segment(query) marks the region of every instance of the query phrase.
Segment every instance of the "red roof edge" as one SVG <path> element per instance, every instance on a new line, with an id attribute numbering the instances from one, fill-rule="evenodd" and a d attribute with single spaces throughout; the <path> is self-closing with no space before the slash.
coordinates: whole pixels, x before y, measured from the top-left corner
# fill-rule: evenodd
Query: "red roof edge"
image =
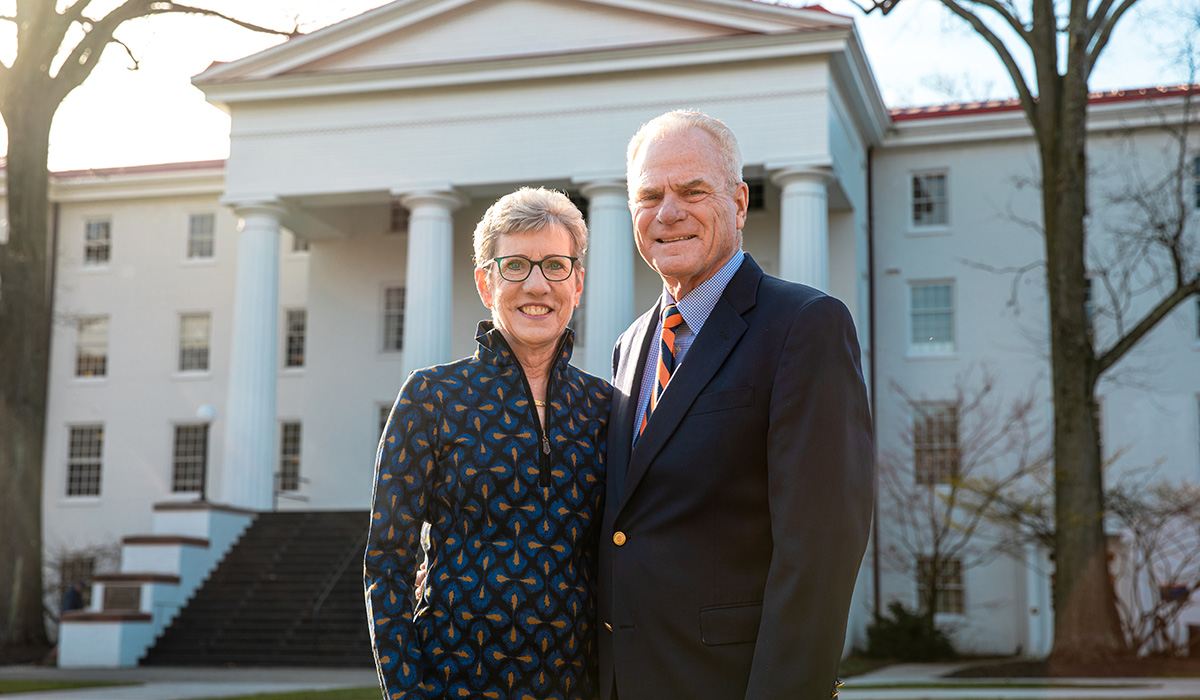
<path id="1" fill-rule="evenodd" d="M 893 121 L 904 121 L 955 116 L 1020 111 L 1022 106 L 1017 98 L 1007 99 L 898 108 L 889 111 Z M 1200 95 L 1200 83 L 1187 85 L 1163 86 L 1112 90 L 1089 93 L 1088 101 L 1090 105 L 1174 98 L 1194 94 Z"/>

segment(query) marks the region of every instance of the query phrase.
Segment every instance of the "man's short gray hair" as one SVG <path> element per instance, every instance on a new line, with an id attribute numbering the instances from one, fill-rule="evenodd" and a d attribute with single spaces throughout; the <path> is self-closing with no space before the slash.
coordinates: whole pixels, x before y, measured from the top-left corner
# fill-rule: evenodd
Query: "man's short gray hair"
<path id="1" fill-rule="evenodd" d="M 485 267 L 496 255 L 499 237 L 503 235 L 538 232 L 556 225 L 562 226 L 570 236 L 573 257 L 582 258 L 586 251 L 588 234 L 586 224 L 580 211 L 564 193 L 543 188 L 523 187 L 497 200 L 490 206 L 475 228 L 473 240 L 474 248 L 474 260 L 476 268 Z"/>
<path id="2" fill-rule="evenodd" d="M 698 129 L 710 135 L 714 140 L 728 186 L 733 187 L 742 181 L 742 158 L 736 137 L 726 124 L 718 119 L 694 110 L 675 110 L 661 115 L 642 125 L 629 142 L 627 153 L 627 180 L 632 186 L 633 178 L 633 164 L 641 148 L 646 144 L 664 136 L 685 132 L 691 129 Z"/>

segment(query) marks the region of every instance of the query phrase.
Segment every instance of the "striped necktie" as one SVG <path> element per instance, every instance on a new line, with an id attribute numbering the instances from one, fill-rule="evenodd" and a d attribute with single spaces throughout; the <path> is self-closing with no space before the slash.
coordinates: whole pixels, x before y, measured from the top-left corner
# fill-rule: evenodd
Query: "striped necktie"
<path id="1" fill-rule="evenodd" d="M 676 367 L 675 345 L 677 329 L 686 328 L 686 324 L 675 304 L 668 304 L 664 310 L 655 385 L 638 432 L 638 437 L 644 432 L 650 416 L 655 409 Z"/>

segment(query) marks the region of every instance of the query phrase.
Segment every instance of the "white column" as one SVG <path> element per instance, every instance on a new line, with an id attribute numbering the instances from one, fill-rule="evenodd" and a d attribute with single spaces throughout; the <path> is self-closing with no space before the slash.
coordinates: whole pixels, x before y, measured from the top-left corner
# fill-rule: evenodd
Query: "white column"
<path id="1" fill-rule="evenodd" d="M 276 440 L 276 398 L 280 225 L 283 209 L 276 204 L 265 202 L 234 207 L 241 220 L 239 236 L 229 382 L 225 419 L 225 432 L 221 486 L 221 501 L 230 505 L 259 510 L 272 510 L 274 503 Z"/>
<path id="2" fill-rule="evenodd" d="M 826 292 L 829 290 L 829 259 L 827 197 L 827 171 L 808 168 L 786 168 L 772 173 L 772 181 L 781 187 L 780 245 L 780 278 L 806 284 Z"/>
<path id="3" fill-rule="evenodd" d="M 585 279 L 585 370 L 606 380 L 610 378 L 613 347 L 618 337 L 635 318 L 634 301 L 634 246 L 631 216 L 625 182 L 617 180 L 604 180 L 584 183 L 580 191 L 588 199 L 589 239 Z"/>
<path id="4" fill-rule="evenodd" d="M 453 230 L 452 212 L 465 202 L 461 196 L 449 190 L 411 192 L 403 195 L 399 201 L 410 211 L 405 286 L 405 313 L 403 335 L 404 366 L 411 370 L 451 361 L 452 302 L 453 295 L 452 274 Z"/>

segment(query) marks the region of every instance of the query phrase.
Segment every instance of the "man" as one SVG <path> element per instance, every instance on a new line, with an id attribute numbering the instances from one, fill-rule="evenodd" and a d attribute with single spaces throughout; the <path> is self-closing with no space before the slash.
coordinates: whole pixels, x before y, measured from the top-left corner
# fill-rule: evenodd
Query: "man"
<path id="1" fill-rule="evenodd" d="M 628 146 L 628 182 L 636 243 L 643 258 L 663 279 L 661 299 L 620 337 L 614 355 L 614 399 L 609 432 L 607 505 L 601 531 L 599 606 L 602 699 L 636 700 L 764 698 L 824 700 L 833 694 L 853 585 L 868 537 L 873 495 L 870 421 L 854 326 L 844 305 L 815 289 L 769 277 L 740 248 L 748 201 L 736 139 L 722 122 L 695 112 L 671 112 L 644 125 Z"/>

